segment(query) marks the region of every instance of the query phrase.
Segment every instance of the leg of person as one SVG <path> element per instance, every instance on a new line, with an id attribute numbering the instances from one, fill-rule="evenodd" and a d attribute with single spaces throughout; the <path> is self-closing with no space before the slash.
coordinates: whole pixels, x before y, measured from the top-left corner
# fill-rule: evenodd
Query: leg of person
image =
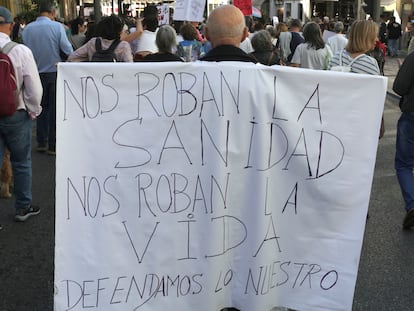
<path id="1" fill-rule="evenodd" d="M 49 87 L 48 93 L 49 91 L 49 102 L 48 100 L 49 108 L 49 122 L 48 127 L 49 131 L 48 136 L 48 140 L 49 144 L 47 153 L 50 155 L 55 155 L 56 153 L 56 117 L 56 86 L 57 74 L 55 73 L 50 73 L 49 82 L 48 89 Z"/>
<path id="2" fill-rule="evenodd" d="M 40 213 L 40 209 L 36 206 L 32 205 L 32 172 L 31 149 L 31 136 L 32 122 L 28 114 L 25 110 L 19 110 L 12 116 L 7 118 L 8 126 L 7 130 L 4 130 L 6 142 L 6 144 L 10 151 L 10 155 L 14 176 L 14 192 L 16 200 L 15 205 L 16 212 L 15 221 L 24 222 L 30 217 Z"/>
<path id="3" fill-rule="evenodd" d="M 48 130 L 49 110 L 48 99 L 49 95 L 48 88 L 48 73 L 41 73 L 40 76 L 43 89 L 43 94 L 41 103 L 42 109 L 41 114 L 37 117 L 36 126 L 36 136 L 38 145 L 36 150 L 39 152 L 47 152 L 48 134 Z"/>
<path id="4" fill-rule="evenodd" d="M 2 165 L 2 162 L 5 150 L 6 149 L 4 137 L 2 131 L 4 125 L 3 124 L 0 119 L 0 165 Z M 0 225 L 0 231 L 3 228 L 1 224 Z"/>
<path id="5" fill-rule="evenodd" d="M 414 113 L 402 113 L 397 126 L 397 139 L 396 144 L 395 167 L 397 176 L 405 204 L 406 214 L 403 223 L 403 228 L 407 229 L 414 226 L 414 178 L 413 174 L 414 162 Z"/>

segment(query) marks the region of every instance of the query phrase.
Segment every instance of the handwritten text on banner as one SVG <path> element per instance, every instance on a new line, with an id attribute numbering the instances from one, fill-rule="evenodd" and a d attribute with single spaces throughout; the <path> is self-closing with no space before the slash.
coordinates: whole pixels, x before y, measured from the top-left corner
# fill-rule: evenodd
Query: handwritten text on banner
<path id="1" fill-rule="evenodd" d="M 301 310 L 351 310 L 354 290 L 373 173 L 386 80 L 381 77 L 280 67 L 273 68 L 241 63 L 146 64 L 60 64 L 58 75 L 56 227 L 55 286 L 55 310 L 192 310 L 211 311 L 233 306 L 243 311 L 268 311 L 277 305 Z"/>

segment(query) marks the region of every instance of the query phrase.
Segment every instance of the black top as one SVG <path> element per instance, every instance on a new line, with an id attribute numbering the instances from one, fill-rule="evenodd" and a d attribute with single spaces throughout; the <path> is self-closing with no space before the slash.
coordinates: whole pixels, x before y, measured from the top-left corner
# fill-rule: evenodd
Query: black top
<path id="1" fill-rule="evenodd" d="M 215 62 L 224 61 L 237 61 L 246 62 L 257 63 L 257 60 L 252 57 L 239 48 L 235 46 L 231 45 L 220 45 L 210 50 L 207 54 L 200 58 L 201 61 L 217 61 Z"/>
<path id="2" fill-rule="evenodd" d="M 394 92 L 401 96 L 400 104 L 400 108 L 402 112 L 414 112 L 414 70 L 412 69 L 414 66 L 414 53 L 410 53 L 405 59 L 398 72 L 393 84 L 393 88 Z"/>
<path id="3" fill-rule="evenodd" d="M 183 59 L 182 59 L 178 56 L 174 54 L 168 53 L 153 53 L 147 55 L 139 61 L 150 62 L 183 62 Z"/>
<path id="4" fill-rule="evenodd" d="M 258 62 L 264 65 L 270 65 L 268 66 L 275 65 L 279 65 L 280 63 L 280 59 L 278 55 L 272 51 L 264 51 L 258 52 L 256 51 L 249 54 L 249 55 L 253 56 L 257 61 Z"/>

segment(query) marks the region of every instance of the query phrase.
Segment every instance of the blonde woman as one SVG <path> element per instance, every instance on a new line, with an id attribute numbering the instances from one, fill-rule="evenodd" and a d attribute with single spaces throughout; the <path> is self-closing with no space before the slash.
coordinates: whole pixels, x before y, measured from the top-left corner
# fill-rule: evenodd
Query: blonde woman
<path id="1" fill-rule="evenodd" d="M 375 22 L 368 20 L 358 20 L 353 23 L 348 34 L 348 42 L 344 50 L 336 53 L 331 60 L 329 67 L 331 69 L 336 67 L 349 66 L 350 72 L 357 73 L 377 75 L 380 75 L 380 71 L 376 59 L 365 54 L 366 53 L 374 49 L 377 39 L 379 29 L 377 24 Z"/>

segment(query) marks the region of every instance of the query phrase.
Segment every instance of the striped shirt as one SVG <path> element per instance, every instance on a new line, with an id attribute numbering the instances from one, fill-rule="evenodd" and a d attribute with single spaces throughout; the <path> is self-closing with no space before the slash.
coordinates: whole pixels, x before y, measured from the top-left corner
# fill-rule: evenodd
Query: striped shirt
<path id="1" fill-rule="evenodd" d="M 380 75 L 380 72 L 377 61 L 374 58 L 364 54 L 356 60 L 354 62 L 351 67 L 351 71 L 350 72 L 354 73 L 365 74 L 376 75 Z M 329 71 L 333 67 L 340 66 L 339 61 L 340 57 L 340 53 L 342 53 L 342 66 L 349 66 L 353 59 L 347 51 L 343 50 L 343 51 L 335 53 L 335 54 L 331 60 L 329 66 Z"/>

